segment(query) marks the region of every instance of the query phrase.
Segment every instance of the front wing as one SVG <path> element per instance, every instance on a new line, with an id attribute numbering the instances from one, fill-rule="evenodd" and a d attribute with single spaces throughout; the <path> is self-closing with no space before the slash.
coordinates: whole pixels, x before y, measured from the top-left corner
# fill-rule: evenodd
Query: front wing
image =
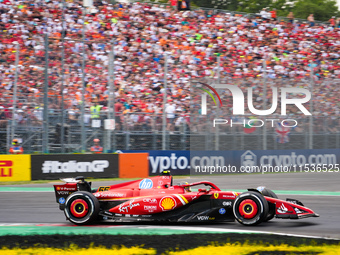
<path id="1" fill-rule="evenodd" d="M 306 207 L 299 201 L 295 199 L 291 199 L 287 198 L 287 201 L 269 197 L 265 197 L 267 201 L 273 204 L 275 204 L 275 214 L 276 218 L 289 219 L 299 219 L 311 217 L 319 217 L 319 214 L 316 213 L 312 210 Z"/>

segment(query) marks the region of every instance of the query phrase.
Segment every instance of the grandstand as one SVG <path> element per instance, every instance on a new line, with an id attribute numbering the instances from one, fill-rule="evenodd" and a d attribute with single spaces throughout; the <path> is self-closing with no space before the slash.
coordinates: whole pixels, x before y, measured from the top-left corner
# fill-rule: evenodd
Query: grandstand
<path id="1" fill-rule="evenodd" d="M 94 6 L 85 8 L 80 1 L 67 2 L 64 10 L 61 2 L 33 0 L 16 2 L 7 0 L 0 2 L 0 108 L 0 141 L 1 153 L 6 153 L 12 137 L 22 137 L 26 152 L 43 152 L 44 133 L 48 133 L 48 152 L 75 152 L 89 147 L 94 136 L 105 138 L 108 134 L 104 129 L 91 126 L 91 105 L 102 104 L 100 120 L 108 119 L 109 77 L 109 64 L 112 38 L 114 38 L 114 70 L 116 130 L 110 138 L 115 147 L 105 144 L 106 149 L 162 149 L 161 142 L 166 139 L 166 149 L 188 149 L 189 134 L 200 135 L 205 142 L 204 149 L 220 140 L 223 148 L 232 143 L 235 149 L 249 149 L 239 141 L 246 139 L 253 142 L 248 144 L 249 148 L 263 148 L 260 130 L 245 135 L 243 130 L 220 129 L 221 137 L 213 139 L 215 131 L 206 125 L 207 121 L 197 112 L 190 111 L 190 87 L 193 81 L 217 82 L 237 85 L 244 90 L 249 87 L 254 88 L 255 107 L 262 107 L 264 87 L 296 86 L 313 90 L 313 120 L 303 119 L 301 127 L 291 131 L 295 145 L 273 143 L 272 149 L 301 147 L 310 148 L 308 135 L 315 136 L 312 148 L 339 148 L 340 72 L 339 56 L 340 42 L 339 28 L 326 24 L 317 24 L 312 27 L 307 23 L 298 21 L 293 23 L 283 20 L 273 20 L 228 13 L 197 9 L 193 11 L 178 12 L 169 6 L 153 5 L 141 2 L 109 4 L 103 1 L 95 1 Z M 166 110 L 168 122 L 165 126 L 162 121 L 165 71 L 167 69 Z M 48 128 L 44 127 L 44 86 L 48 86 Z M 227 103 L 222 110 L 227 112 L 230 107 L 230 98 L 226 92 L 221 95 Z M 289 115 L 303 117 L 293 108 L 289 108 Z M 86 140 L 82 139 L 80 128 L 85 123 Z M 275 137 L 275 130 L 268 130 L 268 141 Z M 271 93 L 269 89 L 266 103 L 270 104 Z M 48 65 L 48 77 L 45 81 L 45 65 Z M 48 45 L 48 57 L 46 63 L 45 56 L 46 45 Z M 83 113 L 81 108 L 83 95 L 85 100 Z M 65 37 L 62 38 L 63 22 L 65 26 Z M 48 34 L 48 42 L 44 41 L 44 34 Z M 311 124 L 313 134 L 307 132 Z M 62 135 L 59 127 L 66 127 Z M 168 57 L 165 69 L 165 53 Z M 211 109 L 216 115 L 216 108 Z"/>

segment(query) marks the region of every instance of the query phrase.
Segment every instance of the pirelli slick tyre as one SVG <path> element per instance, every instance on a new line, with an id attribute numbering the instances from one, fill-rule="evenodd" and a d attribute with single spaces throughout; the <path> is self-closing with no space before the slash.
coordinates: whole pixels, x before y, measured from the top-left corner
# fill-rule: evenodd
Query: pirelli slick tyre
<path id="1" fill-rule="evenodd" d="M 99 214 L 100 206 L 98 199 L 94 195 L 89 192 L 85 191 L 78 191 L 68 196 L 65 203 L 65 207 L 64 212 L 67 219 L 71 222 L 78 225 L 90 224 L 97 219 Z"/>
<path id="2" fill-rule="evenodd" d="M 274 218 L 276 211 L 275 213 L 276 208 L 275 204 L 271 203 L 268 203 L 269 209 L 266 219 L 263 221 L 267 222 Z M 263 194 L 261 195 L 267 196 L 273 198 L 278 198 L 276 194 L 271 190 L 270 189 L 264 188 L 261 193 Z"/>
<path id="3" fill-rule="evenodd" d="M 268 204 L 265 198 L 258 192 L 249 191 L 243 193 L 236 198 L 233 207 L 233 212 L 236 220 L 240 223 L 248 226 L 252 225 L 256 225 L 262 222 L 266 219 L 268 212 Z"/>

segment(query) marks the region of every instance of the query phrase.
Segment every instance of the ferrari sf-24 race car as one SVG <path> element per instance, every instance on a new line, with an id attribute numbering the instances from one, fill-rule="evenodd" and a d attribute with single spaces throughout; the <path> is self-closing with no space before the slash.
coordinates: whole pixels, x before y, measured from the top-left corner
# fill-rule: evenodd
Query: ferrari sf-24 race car
<path id="1" fill-rule="evenodd" d="M 274 192 L 264 187 L 259 187 L 242 193 L 230 191 L 222 191 L 213 183 L 206 181 L 173 185 L 173 178 L 169 173 L 164 175 L 146 178 L 108 186 L 102 186 L 97 189 L 92 189 L 91 184 L 82 177 L 63 179 L 66 183 L 59 185 L 54 185 L 56 199 L 60 209 L 64 211 L 67 220 L 78 225 L 90 224 L 101 221 L 157 221 L 180 222 L 231 222 L 235 220 L 244 225 L 254 225 L 271 220 L 275 217 L 285 219 L 299 219 L 309 217 L 319 217 L 314 211 L 304 206 L 300 201 L 293 199 L 280 200 Z M 196 192 L 190 189 L 200 185 L 208 186 L 210 188 L 199 188 Z"/>

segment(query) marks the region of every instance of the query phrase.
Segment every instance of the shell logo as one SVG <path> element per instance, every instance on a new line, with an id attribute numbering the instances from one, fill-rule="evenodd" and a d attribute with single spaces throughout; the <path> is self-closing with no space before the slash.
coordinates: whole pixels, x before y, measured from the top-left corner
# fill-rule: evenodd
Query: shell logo
<path id="1" fill-rule="evenodd" d="M 160 206 L 162 209 L 163 210 L 170 210 L 176 207 L 177 204 L 175 199 L 173 197 L 167 196 L 168 197 L 163 197 L 160 201 Z"/>

